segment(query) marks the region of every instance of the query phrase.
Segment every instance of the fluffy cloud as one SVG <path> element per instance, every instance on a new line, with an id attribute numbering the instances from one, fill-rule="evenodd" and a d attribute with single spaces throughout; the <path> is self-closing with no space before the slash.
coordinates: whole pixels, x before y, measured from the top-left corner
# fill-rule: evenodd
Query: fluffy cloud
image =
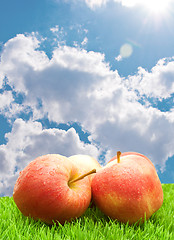
<path id="1" fill-rule="evenodd" d="M 144 105 L 140 103 L 141 96 L 154 97 L 158 99 L 169 97 L 174 92 L 173 85 L 174 81 L 173 60 L 167 61 L 163 59 L 149 72 L 140 68 L 135 76 L 130 76 L 126 79 L 121 78 L 117 72 L 110 69 L 109 64 L 105 62 L 105 55 L 95 52 L 89 52 L 83 49 L 66 46 L 58 46 L 53 52 L 51 60 L 46 56 L 45 52 L 41 51 L 39 47 L 40 41 L 37 35 L 32 34 L 27 36 L 23 35 L 18 35 L 6 43 L 2 53 L 0 67 L 3 78 L 1 81 L 6 78 L 14 91 L 23 94 L 24 98 L 22 104 L 15 104 L 10 92 L 5 94 L 9 94 L 9 100 L 8 117 L 10 118 L 18 116 L 19 112 L 25 113 L 28 108 L 32 113 L 28 123 L 18 118 L 13 125 L 12 132 L 7 134 L 7 145 L 0 145 L 1 165 L 3 179 L 0 181 L 3 193 L 11 181 L 11 186 L 15 178 L 16 170 L 22 169 L 30 160 L 38 156 L 49 152 L 70 155 L 77 153 L 83 153 L 92 155 L 98 157 L 101 151 L 106 151 L 106 161 L 115 154 L 117 150 L 126 151 L 138 151 L 150 157 L 154 164 L 160 166 L 164 169 L 166 160 L 174 154 L 173 146 L 174 120 L 173 109 L 169 112 L 163 112 L 149 105 Z M 91 144 L 85 144 L 79 140 L 79 137 L 72 127 L 68 132 L 57 129 L 42 129 L 41 123 L 37 119 L 46 118 L 57 123 L 79 122 L 84 130 L 90 133 Z M 100 151 L 95 147 L 94 142 L 99 143 Z M 11 173 L 7 179 L 7 172 Z M 4 102 L 3 106 L 7 107 Z"/>
<path id="2" fill-rule="evenodd" d="M 0 112 L 4 112 L 6 108 L 10 107 L 9 106 L 13 101 L 13 96 L 11 91 L 6 91 L 8 92 L 5 92 L 1 94 L 0 95 Z"/>
<path id="3" fill-rule="evenodd" d="M 138 92 L 141 96 L 146 95 L 146 97 L 156 98 L 160 100 L 164 99 L 165 98 L 169 98 L 174 92 L 174 58 L 165 58 L 159 60 L 156 66 L 151 69 L 151 72 L 149 72 L 144 69 L 140 67 L 139 68 L 136 76 L 130 76 L 127 82 L 129 87 L 133 89 L 138 91 Z"/>
<path id="4" fill-rule="evenodd" d="M 37 38 L 35 34 L 32 34 L 28 36 L 27 37 L 22 34 L 18 34 L 17 37 L 10 39 L 4 46 L 3 54 L 1 56 L 1 72 L 0 79 L 1 85 L 2 85 L 4 77 L 5 77 L 4 73 L 8 72 L 8 79 L 10 79 L 10 82 L 13 88 L 14 86 L 17 91 L 27 91 L 23 78 L 25 75 L 29 74 L 30 70 L 35 71 L 39 71 L 43 69 L 48 63 L 48 58 L 44 52 L 40 51 L 35 51 L 39 46 L 40 41 Z M 21 63 L 21 68 L 19 72 L 19 69 Z M 17 70 L 16 66 L 18 66 Z"/>

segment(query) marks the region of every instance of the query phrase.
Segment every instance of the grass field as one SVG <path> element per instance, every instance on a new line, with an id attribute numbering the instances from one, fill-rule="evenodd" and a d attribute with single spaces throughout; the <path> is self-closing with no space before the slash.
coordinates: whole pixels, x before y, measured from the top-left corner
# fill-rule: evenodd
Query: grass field
<path id="1" fill-rule="evenodd" d="M 12 197 L 4 197 L 0 198 L 0 240 L 12 239 L 17 240 L 21 239 L 32 240 L 54 240 L 52 239 L 61 240 L 59 239 L 68 240 L 86 240 L 90 239 L 95 240 L 111 239 L 116 240 L 132 239 L 139 240 L 147 240 L 151 239 L 158 240 L 163 240 L 174 239 L 174 184 L 163 184 L 164 202 L 162 206 L 151 218 L 141 225 L 133 225 L 131 226 L 114 221 L 105 216 L 95 207 L 88 208 L 85 214 L 80 218 L 70 223 L 63 224 L 65 226 L 59 225 L 49 226 L 39 221 L 34 221 L 33 219 L 25 217 L 20 213 L 15 204 Z"/>

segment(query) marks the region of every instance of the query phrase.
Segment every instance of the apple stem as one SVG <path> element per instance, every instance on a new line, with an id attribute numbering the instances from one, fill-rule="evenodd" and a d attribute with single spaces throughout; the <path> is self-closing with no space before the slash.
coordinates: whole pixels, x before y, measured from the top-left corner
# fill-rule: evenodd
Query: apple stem
<path id="1" fill-rule="evenodd" d="M 82 179 L 87 176 L 91 174 L 96 173 L 96 169 L 94 169 L 82 175 L 77 178 L 70 181 L 69 180 L 69 184 L 70 184 Z"/>
<path id="2" fill-rule="evenodd" d="M 117 162 L 120 163 L 120 159 L 121 153 L 119 150 L 117 153 Z"/>

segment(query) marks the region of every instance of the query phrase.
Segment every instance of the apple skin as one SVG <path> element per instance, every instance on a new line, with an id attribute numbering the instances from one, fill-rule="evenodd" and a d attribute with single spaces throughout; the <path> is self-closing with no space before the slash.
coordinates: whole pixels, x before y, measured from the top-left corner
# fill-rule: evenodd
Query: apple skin
<path id="1" fill-rule="evenodd" d="M 67 221 L 69 221 L 80 216 L 85 212 L 89 205 L 91 200 L 91 184 L 88 178 L 85 178 L 79 181 L 72 183 L 68 183 L 69 181 L 77 178 L 81 174 L 76 166 L 67 158 L 58 154 L 49 154 L 37 158 L 33 161 L 28 164 L 20 174 L 18 178 L 14 187 L 13 198 L 16 204 L 19 209 L 25 216 L 29 216 L 37 220 L 39 219 L 44 222 L 50 224 L 57 221 L 63 224 Z"/>
<path id="2" fill-rule="evenodd" d="M 88 155 L 79 154 L 77 155 L 73 155 L 68 158 L 70 160 L 77 166 L 75 167 L 78 167 L 82 174 L 83 174 L 92 170 L 92 169 L 96 169 L 96 172 L 101 169 L 102 169 L 102 168 L 98 161 L 94 158 Z M 91 182 L 94 176 L 94 174 L 91 175 L 89 175 L 88 178 L 89 178 Z"/>
<path id="3" fill-rule="evenodd" d="M 120 159 L 120 163 L 117 162 L 117 157 L 114 157 L 103 169 L 96 173 L 92 181 L 92 190 L 93 200 L 97 207 L 106 215 L 121 222 L 126 223 L 132 224 L 138 222 L 142 222 L 146 219 L 146 220 L 162 206 L 163 200 L 163 192 L 161 184 L 155 168 L 151 161 L 145 156 L 141 154 L 133 152 L 128 152 L 121 155 Z"/>
<path id="4" fill-rule="evenodd" d="M 92 170 L 92 169 L 96 169 L 96 172 L 100 171 L 102 168 L 102 167 L 96 159 L 88 155 L 79 154 L 77 155 L 73 155 L 69 157 L 69 161 L 70 159 L 80 170 L 82 174 L 83 174 Z M 88 176 L 88 177 L 90 181 L 91 184 L 92 182 L 92 180 L 95 175 L 96 174 L 92 174 Z M 93 197 L 91 195 L 91 202 L 90 207 L 93 207 L 95 205 L 93 201 Z"/>

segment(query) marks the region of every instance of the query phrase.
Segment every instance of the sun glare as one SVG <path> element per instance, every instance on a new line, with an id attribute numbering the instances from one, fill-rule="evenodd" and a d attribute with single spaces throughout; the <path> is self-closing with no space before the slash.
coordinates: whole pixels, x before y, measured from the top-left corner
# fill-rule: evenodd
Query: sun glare
<path id="1" fill-rule="evenodd" d="M 142 1 L 142 3 L 147 9 L 153 13 L 158 14 L 160 14 L 166 12 L 168 10 L 171 0 L 146 0 Z"/>
<path id="2" fill-rule="evenodd" d="M 122 0 L 123 5 L 132 7 L 138 5 L 144 7 L 149 11 L 155 14 L 161 14 L 167 12 L 169 10 L 171 2 L 173 1 L 171 0 Z"/>

